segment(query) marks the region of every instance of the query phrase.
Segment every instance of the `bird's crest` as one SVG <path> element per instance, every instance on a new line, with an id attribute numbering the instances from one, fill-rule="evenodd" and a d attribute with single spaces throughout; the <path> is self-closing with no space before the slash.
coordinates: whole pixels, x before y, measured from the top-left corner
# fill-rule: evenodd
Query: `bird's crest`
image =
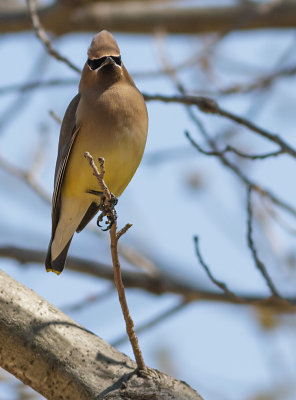
<path id="1" fill-rule="evenodd" d="M 101 57 L 105 57 L 110 56 L 119 57 L 120 55 L 120 51 L 116 41 L 111 33 L 105 30 L 104 30 L 95 35 L 88 50 L 88 55 L 89 59 L 100 59 Z"/>

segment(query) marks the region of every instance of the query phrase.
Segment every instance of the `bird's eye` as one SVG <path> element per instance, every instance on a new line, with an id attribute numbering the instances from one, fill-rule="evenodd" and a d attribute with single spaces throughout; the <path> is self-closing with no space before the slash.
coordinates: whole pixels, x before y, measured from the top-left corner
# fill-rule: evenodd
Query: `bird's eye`
<path id="1" fill-rule="evenodd" d="M 99 68 L 103 63 L 106 59 L 108 57 L 102 57 L 98 59 L 88 59 L 87 62 L 89 66 L 92 70 L 95 70 Z"/>
<path id="2" fill-rule="evenodd" d="M 108 58 L 105 56 L 98 59 L 90 59 L 88 58 L 87 62 L 91 70 L 95 70 L 101 67 L 101 66 L 105 61 Z M 114 61 L 116 65 L 121 66 L 121 56 L 108 56 Z"/>
<path id="3" fill-rule="evenodd" d="M 111 57 L 118 66 L 121 66 L 122 61 L 121 60 L 121 56 L 115 57 L 116 56 L 111 56 Z"/>

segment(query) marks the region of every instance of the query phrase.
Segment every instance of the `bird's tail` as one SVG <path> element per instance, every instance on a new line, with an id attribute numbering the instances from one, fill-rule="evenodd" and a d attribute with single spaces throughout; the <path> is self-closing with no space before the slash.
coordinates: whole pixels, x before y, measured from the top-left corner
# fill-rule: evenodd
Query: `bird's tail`
<path id="1" fill-rule="evenodd" d="M 52 238 L 49 244 L 47 255 L 45 262 L 46 271 L 49 272 L 53 272 L 57 274 L 58 275 L 62 272 L 64 268 L 65 262 L 69 248 L 73 235 L 72 236 L 64 248 L 58 256 L 53 260 L 52 259 L 51 252 Z"/>

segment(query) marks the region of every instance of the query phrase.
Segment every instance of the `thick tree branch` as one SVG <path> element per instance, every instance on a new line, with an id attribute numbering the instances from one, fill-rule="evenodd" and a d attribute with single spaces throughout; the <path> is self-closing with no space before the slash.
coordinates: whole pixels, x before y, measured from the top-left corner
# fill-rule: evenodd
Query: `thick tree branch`
<path id="1" fill-rule="evenodd" d="M 125 2 L 100 2 L 93 4 L 80 5 L 75 2 L 63 2 L 59 1 L 50 6 L 40 9 L 39 14 L 45 28 L 56 35 L 61 35 L 73 32 L 98 31 L 102 29 L 107 29 L 112 31 L 136 33 L 152 33 L 160 29 L 169 33 L 196 33 L 221 32 L 238 29 L 283 28 L 294 27 L 296 23 L 296 5 L 295 1 L 283 2 L 271 7 L 263 7 L 257 4 L 250 3 L 245 6 L 240 5 L 213 7 L 180 8 L 167 5 L 162 7 L 147 6 L 147 2 L 139 1 L 132 4 Z M 26 11 L 14 13 L 2 11 L 0 15 L 0 32 L 18 32 L 31 29 L 30 19 Z"/>
<path id="2" fill-rule="evenodd" d="M 78 324 L 31 290 L 17 282 L 0 270 L 0 365 L 50 400 L 87 400 L 110 399 L 116 400 L 141 398 L 142 399 L 150 398 L 188 400 L 202 400 L 200 396 L 186 384 L 159 372 L 150 369 L 145 377 L 138 376 L 134 363 L 125 355 L 113 348 L 98 337 Z"/>

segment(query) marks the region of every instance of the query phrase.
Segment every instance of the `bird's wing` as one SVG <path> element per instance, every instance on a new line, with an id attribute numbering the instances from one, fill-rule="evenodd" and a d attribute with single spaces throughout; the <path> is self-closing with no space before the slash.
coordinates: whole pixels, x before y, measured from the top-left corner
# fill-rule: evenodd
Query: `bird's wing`
<path id="1" fill-rule="evenodd" d="M 80 128 L 76 124 L 76 112 L 80 98 L 79 94 L 73 98 L 66 111 L 61 128 L 58 150 L 58 153 L 56 165 L 55 174 L 54 191 L 52 201 L 52 207 L 53 235 L 56 228 L 58 222 L 60 209 L 60 197 L 61 187 L 72 146 L 78 133 Z"/>

